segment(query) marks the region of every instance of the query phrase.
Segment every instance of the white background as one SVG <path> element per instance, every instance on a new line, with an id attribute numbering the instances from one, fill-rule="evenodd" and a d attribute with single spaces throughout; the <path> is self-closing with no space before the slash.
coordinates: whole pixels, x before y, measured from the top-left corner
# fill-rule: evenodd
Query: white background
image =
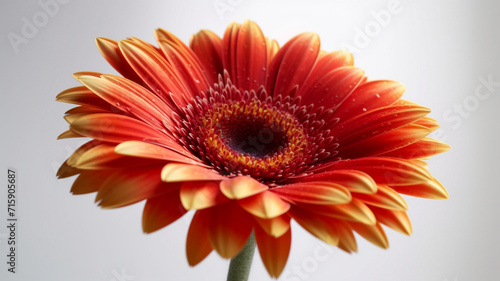
<path id="1" fill-rule="evenodd" d="M 436 136 L 452 145 L 452 150 L 429 160 L 431 171 L 448 189 L 451 197 L 446 202 L 407 197 L 414 234 L 408 237 L 387 229 L 391 247 L 384 251 L 358 238 L 359 253 L 349 255 L 333 247 L 325 249 L 318 240 L 294 224 L 292 248 L 287 266 L 279 280 L 414 280 L 435 281 L 497 280 L 500 273 L 500 229 L 498 216 L 500 195 L 499 150 L 500 85 L 493 83 L 489 89 L 481 85 L 481 77 L 500 82 L 500 5 L 495 1 L 392 1 L 388 0 L 366 1 L 252 1 L 248 0 L 166 1 L 87 1 L 67 0 L 46 12 L 38 1 L 0 1 L 1 131 L 2 136 L 0 163 L 3 182 L 0 187 L 0 280 L 7 280 L 143 281 L 150 280 L 225 280 L 228 262 L 214 253 L 196 267 L 189 268 L 183 247 L 191 215 L 151 235 L 143 234 L 141 228 L 142 203 L 116 210 L 103 210 L 95 206 L 93 195 L 71 196 L 69 190 L 73 179 L 55 180 L 56 169 L 83 140 L 55 140 L 68 126 L 61 116 L 71 106 L 54 102 L 55 96 L 64 89 L 79 85 L 70 75 L 78 71 L 115 72 L 100 55 L 93 38 L 101 36 L 119 40 L 132 35 L 154 43 L 153 30 L 158 27 L 170 30 L 185 42 L 200 29 L 210 29 L 221 36 L 229 22 L 252 19 L 260 25 L 266 36 L 277 39 L 281 46 L 299 32 L 312 31 L 320 34 L 323 49 L 330 51 L 344 47 L 354 50 L 356 65 L 365 69 L 369 78 L 399 80 L 408 87 L 404 97 L 433 109 L 431 114 L 443 127 Z M 18 170 L 17 274 L 7 272 L 6 173 L 9 166 Z M 271 280 L 257 254 L 250 275 L 250 280 Z M 22 35 L 26 21 L 39 24 L 36 31 Z M 24 43 L 12 43 L 8 34 L 24 38 Z M 474 95 L 477 88 L 481 91 L 480 99 Z"/>

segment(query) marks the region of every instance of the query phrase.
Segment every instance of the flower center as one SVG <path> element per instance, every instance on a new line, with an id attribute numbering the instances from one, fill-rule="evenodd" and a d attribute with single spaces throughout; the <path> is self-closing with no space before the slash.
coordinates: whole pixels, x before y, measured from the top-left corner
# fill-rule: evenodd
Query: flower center
<path id="1" fill-rule="evenodd" d="M 198 133 L 206 145 L 206 152 L 205 157 L 216 169 L 229 175 L 246 174 L 259 179 L 268 179 L 281 173 L 285 167 L 293 166 L 295 161 L 303 157 L 304 149 L 308 143 L 306 135 L 299 123 L 292 115 L 272 107 L 256 99 L 248 101 L 242 100 L 236 102 L 216 103 L 198 120 L 200 124 Z"/>

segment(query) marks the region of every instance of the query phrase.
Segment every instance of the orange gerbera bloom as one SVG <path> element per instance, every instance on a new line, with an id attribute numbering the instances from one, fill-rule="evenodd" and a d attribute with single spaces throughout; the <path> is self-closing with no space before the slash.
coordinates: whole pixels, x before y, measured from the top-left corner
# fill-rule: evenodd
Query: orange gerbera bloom
<path id="1" fill-rule="evenodd" d="M 287 261 L 291 240 L 290 220 L 294 220 L 313 235 L 348 252 L 357 251 L 353 230 L 376 245 L 386 249 L 388 242 L 381 224 L 408 235 L 412 230 L 406 212 L 407 204 L 399 194 L 438 199 L 448 198 L 447 190 L 428 172 L 424 158 L 450 149 L 447 144 L 425 137 L 439 126 L 436 121 L 428 117 L 429 109 L 401 99 L 405 86 L 393 81 L 368 81 L 361 69 L 353 67 L 353 56 L 346 51 L 326 52 L 321 50 L 318 35 L 305 32 L 293 38 L 282 47 L 265 37 L 255 22 L 247 21 L 242 25 L 234 23 L 228 27 L 222 39 L 206 29 L 192 36 L 189 47 L 170 33 L 160 28 L 156 32 L 159 48 L 134 37 L 118 42 L 104 38 L 97 38 L 97 45 L 104 57 L 122 76 L 80 71 L 73 76 L 84 85 L 64 91 L 57 96 L 58 101 L 77 104 L 65 117 L 71 127 L 58 138 L 86 137 L 93 139 L 75 151 L 57 172 L 60 178 L 78 175 L 71 190 L 74 195 L 97 192 L 96 201 L 102 208 L 116 208 L 146 200 L 143 216 L 143 230 L 148 233 L 167 226 L 190 210 L 196 210 L 187 235 L 187 258 L 190 265 L 196 265 L 215 249 L 223 258 L 231 258 L 238 254 L 253 231 L 262 260 L 271 276 L 279 276 Z"/>

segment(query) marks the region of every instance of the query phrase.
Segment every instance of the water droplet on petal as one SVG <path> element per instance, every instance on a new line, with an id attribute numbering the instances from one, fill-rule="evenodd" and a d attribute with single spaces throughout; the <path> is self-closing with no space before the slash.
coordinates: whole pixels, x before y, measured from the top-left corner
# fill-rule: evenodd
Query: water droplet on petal
<path id="1" fill-rule="evenodd" d="M 380 95 L 378 94 L 375 95 L 377 96 L 375 97 L 380 98 Z"/>
<path id="2" fill-rule="evenodd" d="M 363 111 L 367 111 L 367 109 L 366 108 L 362 108 Z"/>

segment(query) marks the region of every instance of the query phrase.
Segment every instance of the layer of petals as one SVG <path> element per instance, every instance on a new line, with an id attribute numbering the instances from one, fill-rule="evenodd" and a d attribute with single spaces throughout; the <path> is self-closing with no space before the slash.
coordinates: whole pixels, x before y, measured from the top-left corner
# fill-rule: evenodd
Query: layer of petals
<path id="1" fill-rule="evenodd" d="M 225 177 L 211 170 L 199 166 L 184 164 L 170 163 L 165 165 L 161 172 L 161 180 L 165 182 L 174 182 L 197 181 L 219 181 L 225 179 Z"/>
<path id="2" fill-rule="evenodd" d="M 395 230 L 404 234 L 409 235 L 412 233 L 412 227 L 408 216 L 406 211 L 384 209 L 384 208 L 371 207 L 372 211 L 375 215 L 377 219 L 377 221 Z"/>
<path id="3" fill-rule="evenodd" d="M 236 202 L 233 201 L 207 209 L 205 209 L 210 211 L 210 219 L 208 233 L 211 246 L 218 252 L 221 257 L 226 258 L 232 258 L 238 254 L 249 238 L 253 228 L 253 222 L 251 216 L 239 206 Z"/>
<path id="4" fill-rule="evenodd" d="M 209 225 L 211 219 L 210 214 L 212 212 L 205 210 L 198 210 L 195 214 L 192 220 L 188 231 L 186 243 L 186 252 L 189 265 L 194 266 L 196 265 L 204 259 L 211 253 L 213 249 L 210 242 L 208 233 L 210 228 Z"/>
<path id="5" fill-rule="evenodd" d="M 264 219 L 257 217 L 254 218 L 256 222 L 260 225 L 265 232 L 274 237 L 279 237 L 286 233 L 290 227 L 290 218 L 288 214 L 286 214 L 273 218 L 268 219 Z"/>
<path id="6" fill-rule="evenodd" d="M 182 204 L 186 210 L 197 209 L 202 209 L 210 207 L 227 202 L 230 200 L 221 193 L 219 186 L 219 182 L 213 181 L 191 181 L 182 183 L 180 191 L 180 197 Z"/>
<path id="7" fill-rule="evenodd" d="M 369 241 L 375 245 L 384 249 L 388 248 L 389 246 L 388 240 L 384 230 L 383 230 L 382 226 L 378 223 L 374 225 L 365 225 L 367 224 L 349 222 L 349 223 L 353 230 Z"/>
<path id="8" fill-rule="evenodd" d="M 173 191 L 147 199 L 144 209 L 142 219 L 142 228 L 145 233 L 150 233 L 158 230 L 172 223 L 181 217 L 187 212 L 182 205 L 179 198 L 179 190 L 173 190 Z"/>
<path id="9" fill-rule="evenodd" d="M 351 198 L 351 194 L 347 188 L 333 182 L 319 181 L 306 182 L 290 184 L 271 189 L 271 191 L 292 202 L 296 202 L 314 204 L 344 204 L 350 202 Z"/>
<path id="10" fill-rule="evenodd" d="M 291 228 L 284 234 L 277 238 L 269 235 L 263 230 L 259 227 L 255 227 L 255 237 L 257 246 L 262 260 L 267 270 L 271 277 L 278 278 L 282 272 L 286 264 L 290 250 L 291 242 Z"/>
<path id="11" fill-rule="evenodd" d="M 363 172 L 355 170 L 334 170 L 332 171 L 323 172 L 304 177 L 292 181 L 297 182 L 302 182 L 306 183 L 310 182 L 325 181 L 331 182 L 342 186 L 346 188 L 351 192 L 362 193 L 375 193 L 377 189 L 377 186 L 374 180 L 367 174 Z"/>
<path id="12" fill-rule="evenodd" d="M 220 188 L 224 195 L 231 199 L 242 199 L 260 193 L 269 189 L 269 187 L 248 176 L 239 176 L 229 179 L 225 180 L 220 183 Z"/>
<path id="13" fill-rule="evenodd" d="M 408 209 L 408 206 L 405 200 L 396 192 L 392 189 L 384 185 L 379 185 L 378 188 L 377 193 L 373 194 L 357 194 L 356 198 L 371 206 L 374 206 L 387 209 L 397 210 L 401 210 L 403 211 Z"/>
<path id="14" fill-rule="evenodd" d="M 275 218 L 287 212 L 290 208 L 290 204 L 282 199 L 278 196 L 272 192 L 268 190 L 269 191 L 264 191 L 252 196 L 248 197 L 238 200 L 238 202 L 243 209 L 255 216 L 265 219 Z"/>

